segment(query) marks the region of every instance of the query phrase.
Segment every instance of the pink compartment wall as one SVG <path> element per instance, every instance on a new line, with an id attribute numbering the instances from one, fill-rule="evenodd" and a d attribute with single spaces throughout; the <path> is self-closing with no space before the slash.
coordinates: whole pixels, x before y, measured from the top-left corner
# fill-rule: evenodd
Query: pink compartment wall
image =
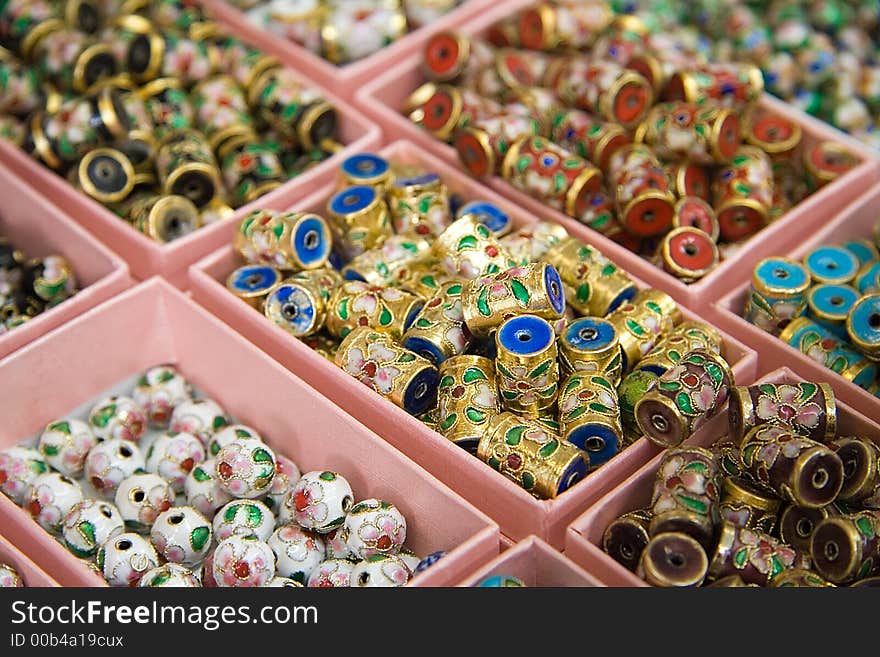
<path id="1" fill-rule="evenodd" d="M 326 160 L 288 181 L 255 201 L 238 209 L 233 216 L 201 228 L 188 235 L 168 243 L 161 244 L 145 236 L 101 204 L 75 189 L 63 178 L 5 139 L 0 139 L 0 161 L 16 171 L 35 190 L 55 205 L 65 210 L 73 220 L 85 228 L 127 262 L 132 275 L 140 280 L 159 275 L 183 290 L 187 283 L 187 268 L 198 259 L 224 245 L 239 219 L 253 207 L 266 207 L 276 204 L 286 205 L 303 192 L 321 185 L 329 172 L 334 171 L 344 159 L 352 154 L 379 146 L 380 130 L 361 113 L 339 97 L 327 91 L 326 86 L 299 75 L 301 81 L 319 90 L 336 109 L 339 121 L 339 136 L 344 148 Z M 259 49 L 264 50 L 263 34 L 241 33 L 235 23 L 218 16 L 218 22 L 232 35 Z"/>
<path id="2" fill-rule="evenodd" d="M 0 362 L 0 418 L 0 447 L 11 446 L 38 433 L 45 424 L 98 397 L 112 386 L 158 363 L 173 363 L 196 388 L 212 398 L 240 422 L 253 426 L 277 452 L 294 460 L 303 472 L 319 469 L 337 470 L 349 480 L 358 500 L 373 497 L 394 501 L 408 520 L 407 546 L 422 555 L 439 550 L 449 550 L 443 560 L 411 581 L 416 586 L 450 585 L 499 552 L 499 532 L 496 524 L 440 482 L 162 279 L 153 278 L 78 318 Z M 6 497 L 0 494 L 0 513 L 4 531 L 17 546 L 64 586 L 101 586 L 105 580 L 91 571 Z"/>
<path id="3" fill-rule="evenodd" d="M 574 235 L 591 243 L 649 284 L 662 289 L 679 301 L 696 308 L 708 306 L 730 288 L 731 282 L 742 278 L 744 271 L 777 249 L 792 246 L 823 225 L 821 217 L 838 210 L 880 179 L 880 161 L 876 153 L 846 134 L 765 93 L 760 103 L 762 108 L 797 122 L 802 128 L 805 142 L 832 140 L 843 144 L 863 161 L 860 165 L 816 192 L 743 244 L 735 254 L 694 284 L 688 285 L 629 250 L 564 214 L 519 191 L 498 176 L 488 179 L 487 184 L 499 193 L 535 215 L 562 224 Z M 453 147 L 435 138 L 408 119 L 400 110 L 408 97 L 418 86 L 427 81 L 421 70 L 422 54 L 417 52 L 363 86 L 354 99 L 358 107 L 379 124 L 385 134 L 408 139 L 442 159 L 460 167 L 457 154 Z M 514 6 L 499 5 L 459 27 L 459 32 L 469 36 L 483 36 L 491 25 L 512 13 Z M 534 2 L 517 3 L 517 8 Z"/>
<path id="4" fill-rule="evenodd" d="M 663 456 L 659 454 L 600 500 L 585 513 L 572 522 L 566 533 L 565 554 L 588 571 L 597 574 L 607 586 L 648 586 L 644 581 L 618 563 L 601 549 L 602 538 L 607 525 L 622 514 L 648 506 L 652 495 L 654 479 Z M 838 435 L 864 435 L 880 445 L 880 424 L 837 400 Z M 713 444 L 718 438 L 727 435 L 727 410 L 712 421 L 719 420 L 718 430 L 701 430 L 693 443 L 704 447 Z M 758 382 L 777 383 L 794 383 L 810 379 L 809 373 L 798 373 L 783 367 L 767 374 Z"/>
<path id="5" fill-rule="evenodd" d="M 419 51 L 430 36 L 443 30 L 454 29 L 489 7 L 502 6 L 514 7 L 523 4 L 524 0 L 466 0 L 452 11 L 430 24 L 411 31 L 391 44 L 367 57 L 340 66 L 279 35 L 273 33 L 251 22 L 244 13 L 225 0 L 203 0 L 202 5 L 215 17 L 235 26 L 239 33 L 260 42 L 263 50 L 276 56 L 284 63 L 346 100 L 351 100 L 358 89 L 401 59 Z"/>
<path id="6" fill-rule="evenodd" d="M 714 305 L 712 317 L 718 325 L 756 349 L 760 355 L 759 365 L 762 372 L 785 366 L 790 366 L 813 380 L 826 381 L 832 385 L 837 396 L 847 404 L 872 418 L 880 418 L 880 399 L 770 334 L 744 319 L 742 313 L 750 287 L 751 275 L 756 261 L 736 279 L 739 285 L 726 294 Z M 785 256 L 801 261 L 811 249 L 824 244 L 841 244 L 851 239 L 862 238 L 872 239 L 873 226 L 880 216 L 880 185 L 874 185 L 866 194 L 857 198 L 840 211 L 818 209 L 820 220 L 825 223 L 819 230 L 806 234 L 806 240 L 793 248 L 773 248 L 767 255 Z"/>
<path id="7" fill-rule="evenodd" d="M 476 587 L 486 578 L 499 575 L 511 575 L 519 578 L 529 587 L 587 587 L 604 586 L 599 580 L 564 555 L 547 544 L 536 536 L 529 536 L 502 553 L 467 577 L 457 586 L 468 587 Z"/>
<path id="8" fill-rule="evenodd" d="M 225 287 L 226 277 L 241 263 L 231 244 L 190 267 L 190 286 L 194 299 L 390 442 L 498 522 L 503 533 L 515 541 L 533 533 L 557 547 L 561 547 L 566 525 L 615 484 L 651 458 L 658 450 L 644 438 L 638 441 L 564 494 L 553 500 L 538 500 L 478 459 L 462 450 L 316 353 L 300 341 L 265 319 L 262 313 L 237 299 Z M 412 144 L 401 140 L 385 148 L 380 154 L 392 162 L 416 165 L 439 174 L 451 192 L 458 192 L 466 200 L 482 199 L 494 202 L 507 212 L 517 226 L 530 225 L 534 219 L 510 201 L 503 199 L 453 167 L 427 154 Z M 724 354 L 733 367 L 737 381 L 748 383 L 756 376 L 757 358 L 750 348 L 724 334 Z M 297 202 L 291 209 L 324 214 L 327 200 L 336 187 L 330 185 Z M 701 319 L 700 315 L 682 308 L 686 319 Z M 635 279 L 639 287 L 646 287 L 645 282 Z"/>
<path id="9" fill-rule="evenodd" d="M 14 568 L 22 578 L 26 587 L 58 587 L 58 583 L 17 548 L 10 540 L 0 533 L 0 561 Z"/>
<path id="10" fill-rule="evenodd" d="M 126 264 L 61 210 L 47 201 L 32 189 L 8 167 L 0 165 L 0 198 L 4 199 L 0 214 L 0 236 L 7 238 L 29 258 L 56 254 L 63 255 L 71 265 L 79 291 L 64 302 L 0 336 L 0 358 L 11 353 L 45 333 L 63 324 L 130 286 L 131 280 Z"/>

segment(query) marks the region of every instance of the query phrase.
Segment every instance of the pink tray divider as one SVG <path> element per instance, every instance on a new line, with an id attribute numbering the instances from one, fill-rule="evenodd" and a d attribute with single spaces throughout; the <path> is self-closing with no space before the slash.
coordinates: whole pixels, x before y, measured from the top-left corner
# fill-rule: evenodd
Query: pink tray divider
<path id="1" fill-rule="evenodd" d="M 191 234 L 166 244 L 160 244 L 146 237 L 102 205 L 76 190 L 63 178 L 38 162 L 7 140 L 0 139 L 0 161 L 19 173 L 27 183 L 52 203 L 68 212 L 70 216 L 126 261 L 133 276 L 141 281 L 157 274 L 183 290 L 187 283 L 187 268 L 195 261 L 226 243 L 240 218 L 253 208 L 287 204 L 307 190 L 322 184 L 330 172 L 335 171 L 344 159 L 354 153 L 378 147 L 381 136 L 379 128 L 352 106 L 328 90 L 320 81 L 311 81 L 298 73 L 302 82 L 320 90 L 324 97 L 335 106 L 339 118 L 340 140 L 345 146 L 339 152 L 251 203 L 238 209 L 234 216 L 199 229 Z M 235 23 L 230 23 L 218 17 L 229 33 L 258 48 L 266 50 L 262 31 L 255 34 L 241 33 Z"/>
<path id="2" fill-rule="evenodd" d="M 870 417 L 880 417 L 880 399 L 831 371 L 818 362 L 747 321 L 741 316 L 750 286 L 753 265 L 738 278 L 739 285 L 724 295 L 713 307 L 712 318 L 719 326 L 755 348 L 760 354 L 760 373 L 788 365 L 797 369 L 811 380 L 830 382 L 838 398 Z M 768 255 L 786 256 L 800 261 L 812 249 L 823 244 L 841 244 L 849 239 L 862 238 L 872 239 L 873 226 L 880 216 L 880 185 L 875 185 L 838 212 L 832 209 L 817 209 L 817 219 L 821 228 L 806 234 L 806 240 L 794 247 L 772 249 Z"/>
<path id="3" fill-rule="evenodd" d="M 22 578 L 26 587 L 59 587 L 58 582 L 50 576 L 23 553 L 8 539 L 0 532 L 0 561 L 14 568 Z"/>
<path id="4" fill-rule="evenodd" d="M 664 456 L 659 454 L 624 481 L 615 489 L 607 494 L 582 515 L 572 522 L 566 533 L 565 554 L 588 571 L 594 573 L 608 586 L 648 586 L 645 582 L 618 563 L 602 550 L 601 543 L 605 529 L 609 523 L 624 513 L 649 506 L 655 475 Z M 880 444 L 880 425 L 842 402 L 838 401 L 838 435 L 863 435 Z M 699 432 L 692 443 L 701 446 L 711 445 L 717 438 L 727 435 L 728 418 L 726 410 L 713 420 L 714 428 L 707 427 Z M 804 376 L 782 366 L 761 378 L 759 382 L 780 383 L 795 383 L 804 380 Z"/>
<path id="5" fill-rule="evenodd" d="M 778 248 L 791 246 L 822 226 L 821 214 L 839 210 L 848 202 L 880 179 L 880 159 L 876 153 L 835 128 L 813 118 L 768 94 L 764 94 L 760 107 L 795 121 L 802 126 L 805 141 L 834 140 L 845 145 L 862 160 L 861 164 L 807 198 L 747 242 L 730 258 L 720 263 L 715 270 L 694 284 L 687 285 L 641 257 L 575 220 L 516 189 L 498 176 L 488 179 L 487 184 L 497 192 L 539 217 L 562 224 L 573 234 L 590 243 L 650 284 L 663 289 L 677 300 L 695 307 L 708 306 L 743 276 L 743 272 Z M 440 158 L 459 167 L 457 153 L 451 146 L 437 139 L 411 122 L 400 110 L 409 94 L 426 81 L 421 71 L 422 53 L 415 53 L 362 87 L 355 97 L 355 103 L 381 126 L 383 132 L 411 140 Z M 499 7 L 484 13 L 460 27 L 461 33 L 472 36 L 484 34 L 490 25 L 510 13 L 509 8 Z"/>
<path id="6" fill-rule="evenodd" d="M 57 327 L 130 286 L 132 282 L 127 264 L 76 223 L 59 208 L 51 204 L 32 189 L 8 167 L 0 165 L 0 198 L 5 199 L 0 214 L 0 235 L 7 238 L 29 258 L 56 254 L 63 255 L 72 267 L 79 291 L 69 299 L 12 330 L 0 335 L 0 359 L 43 334 Z"/>
<path id="7" fill-rule="evenodd" d="M 484 578 L 500 575 L 511 575 L 519 578 L 529 587 L 590 587 L 603 586 L 602 582 L 563 554 L 556 550 L 536 536 L 532 535 L 522 540 L 481 567 L 457 585 L 463 587 L 476 587 Z"/>
<path id="8" fill-rule="evenodd" d="M 350 63 L 338 66 L 280 35 L 271 32 L 251 22 L 244 13 L 224 0 L 203 0 L 203 4 L 212 16 L 229 24 L 234 24 L 239 34 L 247 36 L 265 45 L 263 49 L 279 58 L 284 64 L 293 68 L 346 100 L 351 100 L 359 88 L 401 59 L 421 50 L 431 36 L 443 30 L 454 29 L 489 7 L 522 4 L 522 0 L 467 0 L 455 9 L 436 21 L 412 31 L 388 46 L 369 56 Z"/>
<path id="9" fill-rule="evenodd" d="M 500 533 L 494 522 L 343 411 L 162 279 L 153 278 L 74 320 L 60 330 L 41 338 L 0 363 L 0 416 L 8 419 L 0 427 L 0 446 L 9 446 L 38 433 L 41 427 L 150 366 L 165 362 L 175 363 L 187 379 L 239 420 L 256 428 L 276 450 L 294 460 L 304 472 L 319 469 L 339 470 L 350 482 L 359 500 L 374 496 L 395 502 L 408 520 L 407 545 L 421 555 L 438 550 L 449 550 L 441 562 L 411 581 L 416 586 L 450 585 L 499 552 Z M 5 496 L 0 495 L 0 511 L 8 537 L 64 585 L 101 586 L 104 580 L 89 570 Z"/>
<path id="10" fill-rule="evenodd" d="M 260 313 L 231 295 L 225 287 L 226 276 L 240 264 L 232 246 L 227 246 L 191 267 L 190 272 L 193 298 L 375 431 L 386 440 L 415 460 L 498 522 L 505 534 L 515 541 L 533 533 L 561 548 L 566 525 L 590 504 L 657 452 L 647 440 L 638 441 L 575 487 L 555 500 L 539 501 L 518 486 L 428 428 L 418 420 L 382 398 L 283 330 L 267 321 Z M 420 165 L 439 174 L 451 191 L 462 193 L 465 199 L 483 199 L 498 203 L 518 225 L 528 225 L 534 220 L 531 216 L 454 168 L 425 153 L 412 144 L 400 140 L 380 152 L 388 160 Z M 757 359 L 755 353 L 738 341 L 724 334 L 725 349 L 738 381 L 751 382 L 756 374 Z M 292 209 L 322 213 L 333 187 L 327 187 L 304 199 Z M 685 318 L 700 319 L 698 315 L 682 308 Z"/>

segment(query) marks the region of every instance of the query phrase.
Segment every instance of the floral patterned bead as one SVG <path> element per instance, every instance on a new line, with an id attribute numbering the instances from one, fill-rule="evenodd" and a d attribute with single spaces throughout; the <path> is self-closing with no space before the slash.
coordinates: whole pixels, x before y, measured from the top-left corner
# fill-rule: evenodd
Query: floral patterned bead
<path id="1" fill-rule="evenodd" d="M 39 475 L 47 472 L 48 468 L 40 453 L 36 449 L 21 447 L 13 447 L 0 451 L 0 490 L 18 505 L 22 503 L 24 496 L 34 479 Z"/>
<path id="2" fill-rule="evenodd" d="M 728 575 L 737 574 L 746 582 L 766 586 L 779 574 L 786 570 L 805 566 L 807 557 L 791 547 L 766 534 L 745 528 L 738 528 L 728 521 L 722 523 L 715 553 L 711 556 L 708 575 L 710 579 L 719 579 Z"/>
<path id="3" fill-rule="evenodd" d="M 275 555 L 271 547 L 265 542 L 259 539 L 255 535 L 243 536 L 236 535 L 220 542 L 214 553 L 212 572 L 217 585 L 221 587 L 265 587 L 275 575 Z"/>
<path id="4" fill-rule="evenodd" d="M 136 587 L 145 573 L 159 566 L 159 558 L 153 545 L 144 537 L 135 533 L 123 533 L 104 543 L 98 551 L 96 561 L 104 577 L 111 586 L 123 586 Z"/>
<path id="5" fill-rule="evenodd" d="M 88 424 L 79 420 L 64 420 L 49 424 L 39 438 L 38 449 L 43 455 L 47 464 L 61 473 L 74 478 L 81 476 L 88 453 L 97 444 L 97 440 L 93 434 Z"/>
<path id="6" fill-rule="evenodd" d="M 252 438 L 238 438 L 220 449 L 215 462 L 215 471 L 221 483 L 231 495 L 252 499 L 262 497 L 268 493 L 277 468 L 275 456 L 271 449 L 260 440 Z"/>
<path id="7" fill-rule="evenodd" d="M 216 512 L 212 523 L 215 536 L 218 542 L 226 539 L 234 535 L 246 536 L 252 534 L 256 535 L 260 540 L 268 541 L 275 526 L 275 517 L 269 508 L 259 500 L 232 500 Z"/>
<path id="8" fill-rule="evenodd" d="M 272 588 L 279 587 L 302 588 L 304 585 L 291 578 L 275 576 L 264 586 Z"/>
<path id="9" fill-rule="evenodd" d="M 401 558 L 412 574 L 414 574 L 416 567 L 421 560 L 421 558 L 409 549 L 403 546 L 397 553 L 397 556 Z"/>
<path id="10" fill-rule="evenodd" d="M 301 477 L 301 473 L 297 465 L 291 460 L 283 456 L 276 455 L 276 473 L 268 493 L 264 501 L 267 507 L 276 512 L 282 508 L 287 497 Z"/>
<path id="11" fill-rule="evenodd" d="M 796 433 L 821 443 L 830 442 L 837 434 L 837 423 L 835 398 L 832 388 L 826 383 L 802 382 L 780 384 L 765 383 L 746 387 L 731 387 L 729 407 L 729 433 L 731 440 L 741 444 L 752 429 L 768 424 L 780 424 Z"/>
<path id="12" fill-rule="evenodd" d="M 325 56 L 331 61 L 337 64 L 342 64 L 360 59 L 378 51 L 403 36 L 406 31 L 406 17 L 402 11 L 398 0 L 385 0 L 381 2 L 370 0 L 350 0 L 343 3 L 333 3 L 326 17 L 322 28 Z"/>
<path id="13" fill-rule="evenodd" d="M 351 575 L 350 587 L 397 587 L 406 585 L 410 578 L 410 570 L 399 556 L 393 555 L 376 554 L 358 563 L 354 568 Z"/>
<path id="14" fill-rule="evenodd" d="M 94 434 L 99 440 L 120 439 L 131 441 L 139 441 L 147 427 L 147 416 L 143 408 L 131 398 L 122 396 L 111 396 L 100 401 L 91 410 L 88 421 Z"/>
<path id="15" fill-rule="evenodd" d="M 168 481 L 175 493 L 183 492 L 185 480 L 194 467 L 205 460 L 205 450 L 200 440 L 190 433 L 167 432 L 156 439 L 147 451 L 146 460 L 146 471 L 157 474 Z"/>
<path id="16" fill-rule="evenodd" d="M 143 471 L 145 467 L 145 461 L 142 453 L 137 444 L 129 440 L 115 438 L 99 443 L 91 449 L 86 459 L 84 467 L 84 476 L 101 495 L 109 498 L 113 497 L 122 480 L 139 471 Z"/>
<path id="17" fill-rule="evenodd" d="M 159 366 L 146 371 L 138 382 L 132 394 L 133 398 L 146 412 L 151 425 L 158 428 L 164 428 L 168 423 L 175 407 L 179 404 L 191 398 L 191 390 L 189 385 L 183 377 L 172 366 Z"/>
<path id="18" fill-rule="evenodd" d="M 326 559 L 326 546 L 321 536 L 314 532 L 302 529 L 297 524 L 290 524 L 277 528 L 267 542 L 275 553 L 277 574 L 289 577 L 305 585 L 312 573 Z"/>
<path id="19" fill-rule="evenodd" d="M 314 471 L 303 474 L 287 501 L 288 506 L 292 507 L 295 521 L 305 529 L 311 529 L 324 534 L 342 526 L 346 516 L 353 504 L 353 494 L 350 484 L 341 474 L 328 471 Z"/>
<path id="20" fill-rule="evenodd" d="M 212 518 L 218 509 L 233 498 L 216 477 L 216 459 L 211 458 L 194 467 L 187 477 L 184 483 L 184 491 L 187 503 L 195 508 L 207 517 Z"/>
<path id="21" fill-rule="evenodd" d="M 25 585 L 23 579 L 13 567 L 5 563 L 0 562 L 0 588 L 23 588 Z"/>
<path id="22" fill-rule="evenodd" d="M 326 547 L 328 558 L 337 559 L 356 560 L 355 556 L 348 545 L 343 525 L 337 528 L 322 534 L 323 539 Z"/>
<path id="23" fill-rule="evenodd" d="M 238 439 L 246 439 L 251 438 L 262 442 L 262 438 L 257 431 L 248 426 L 240 424 L 236 424 L 227 426 L 214 433 L 210 440 L 208 447 L 208 455 L 211 457 L 216 457 L 224 446 Z"/>
<path id="24" fill-rule="evenodd" d="M 201 586 L 198 580 L 190 569 L 176 563 L 167 563 L 157 568 L 154 568 L 143 574 L 138 583 L 138 587 L 187 587 L 192 588 Z"/>
<path id="25" fill-rule="evenodd" d="M 344 525 L 344 531 L 349 548 L 356 557 L 363 559 L 376 554 L 396 554 L 404 544 L 406 537 L 406 520 L 394 504 L 372 498 L 359 502 L 353 506 L 346 517 Z"/>
<path id="26" fill-rule="evenodd" d="M 437 551 L 432 553 L 431 553 L 419 561 L 413 569 L 411 569 L 414 575 L 421 573 L 433 566 L 444 557 L 448 553 L 445 551 Z"/>
<path id="27" fill-rule="evenodd" d="M 56 534 L 61 532 L 63 519 L 72 509 L 77 504 L 83 500 L 82 490 L 77 482 L 64 475 L 53 472 L 47 472 L 35 478 L 23 501 L 23 506 L 40 526 L 50 533 Z"/>
<path id="28" fill-rule="evenodd" d="M 120 513 L 114 504 L 95 499 L 86 499 L 73 506 L 64 519 L 62 533 L 67 548 L 76 556 L 82 558 L 90 558 L 94 556 L 101 545 L 109 539 L 124 532 L 124 522 Z"/>
<path id="29" fill-rule="evenodd" d="M 191 507 L 184 506 L 180 507 L 172 507 L 158 516 L 151 529 L 150 538 L 160 556 L 167 560 L 192 568 L 205 558 L 211 548 L 212 530 L 210 522 L 200 513 Z"/>
<path id="30" fill-rule="evenodd" d="M 138 473 L 125 478 L 119 485 L 115 494 L 115 503 L 121 514 L 127 528 L 140 533 L 148 533 L 159 514 L 167 510 L 173 506 L 175 499 L 174 491 L 166 480 L 156 474 Z"/>
<path id="31" fill-rule="evenodd" d="M 354 562 L 346 559 L 333 558 L 321 562 L 312 572 L 307 582 L 308 587 L 350 587 L 353 573 L 355 566 Z"/>

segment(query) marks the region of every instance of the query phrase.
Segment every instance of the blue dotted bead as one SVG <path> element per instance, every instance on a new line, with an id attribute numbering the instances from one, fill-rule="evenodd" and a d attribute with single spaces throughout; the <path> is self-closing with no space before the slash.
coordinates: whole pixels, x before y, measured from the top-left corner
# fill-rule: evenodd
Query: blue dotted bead
<path id="1" fill-rule="evenodd" d="M 428 555 L 419 562 L 415 568 L 414 573 L 419 573 L 423 572 L 435 564 L 448 553 L 445 551 L 437 551 Z"/>

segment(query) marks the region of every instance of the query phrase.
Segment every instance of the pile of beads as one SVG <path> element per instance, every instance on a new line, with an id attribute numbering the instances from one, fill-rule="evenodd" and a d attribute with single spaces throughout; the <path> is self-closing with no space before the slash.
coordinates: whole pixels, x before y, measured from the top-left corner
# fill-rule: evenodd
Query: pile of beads
<path id="1" fill-rule="evenodd" d="M 144 372 L 130 396 L 110 396 L 93 406 L 86 421 L 66 419 L 50 423 L 39 437 L 35 447 L 17 446 L 0 451 L 0 490 L 29 513 L 38 524 L 114 586 L 401 586 L 444 554 L 435 552 L 423 561 L 405 548 L 406 520 L 393 503 L 373 498 L 357 501 L 350 485 L 341 474 L 327 470 L 302 473 L 293 461 L 273 451 L 254 428 L 233 422 L 214 400 L 194 396 L 191 386 L 172 366 L 162 365 Z"/>
<path id="2" fill-rule="evenodd" d="M 829 586 L 864 582 L 880 573 L 880 450 L 873 437 L 840 435 L 833 390 L 825 383 L 796 382 L 732 388 L 729 403 L 729 434 L 710 447 L 678 447 L 667 450 L 657 471 L 650 506 L 623 514 L 605 529 L 602 548 L 621 564 L 655 586 L 698 586 L 707 581 L 714 586 Z"/>
<path id="3" fill-rule="evenodd" d="M 38 0 L 9 0 L 0 11 L 0 134 L 7 136 L 86 195 L 99 202 L 154 240 L 165 243 L 232 214 L 233 209 L 254 200 L 336 151 L 337 116 L 333 107 L 315 90 L 301 84 L 293 71 L 229 34 L 221 26 L 206 19 L 198 5 L 182 0 L 154 0 L 150 2 L 69 4 Z"/>
<path id="4" fill-rule="evenodd" d="M 0 237 L 0 335 L 18 326 L 57 305 L 76 293 L 76 282 L 72 269 L 66 259 L 60 255 L 51 255 L 40 258 L 27 258 L 24 253 L 4 238 Z"/>
<path id="5" fill-rule="evenodd" d="M 462 0 L 238 0 L 235 4 L 247 12 L 248 18 L 257 25 L 279 35 L 336 64 L 341 65 L 365 58 L 403 37 L 407 32 L 432 23 L 454 9 Z"/>
<path id="6" fill-rule="evenodd" d="M 804 0 L 775 0 L 769 3 L 738 0 L 731 2 L 663 0 L 659 1 L 639 1 L 638 15 L 644 17 L 660 10 L 684 24 L 693 25 L 711 40 L 711 49 L 717 60 L 734 59 L 750 62 L 761 68 L 767 90 L 775 95 L 853 135 L 874 148 L 880 148 L 880 68 L 877 57 L 880 40 L 880 6 L 873 0 L 824 0 L 820 2 L 808 2 Z M 681 29 L 667 24 L 662 29 Z"/>
<path id="7" fill-rule="evenodd" d="M 568 1 L 540 4 L 491 29 L 485 40 L 451 32 L 438 33 L 426 43 L 422 68 L 429 81 L 413 92 L 402 110 L 414 123 L 455 147 L 464 168 L 481 179 L 497 174 L 516 189 L 581 222 L 645 257 L 687 284 L 699 280 L 742 243 L 820 187 L 855 166 L 859 161 L 836 143 L 803 140 L 800 124 L 758 106 L 764 86 L 760 71 L 750 63 L 713 63 L 685 33 L 652 34 L 635 16 L 615 17 L 604 1 Z"/>
<path id="8" fill-rule="evenodd" d="M 877 363 L 880 359 L 880 258 L 875 243 L 869 240 L 854 240 L 841 245 L 824 245 L 813 249 L 799 262 L 783 257 L 765 258 L 754 269 L 743 313 L 745 319 L 855 384 L 875 394 L 880 394 Z"/>
<path id="9" fill-rule="evenodd" d="M 328 199 L 328 220 L 314 213 L 255 211 L 243 218 L 234 245 L 246 263 L 228 276 L 227 287 L 281 328 L 300 339 L 360 381 L 541 499 L 556 497 L 644 433 L 661 444 L 677 444 L 697 429 L 723 402 L 732 379 L 717 330 L 699 321 L 681 322 L 681 312 L 671 297 L 656 289 L 638 290 L 629 276 L 592 247 L 572 237 L 558 224 L 540 222 L 516 230 L 502 208 L 480 200 L 460 205 L 437 174 L 407 170 L 401 174 L 380 156 L 366 154 L 352 157 L 342 165 L 343 188 Z M 646 427 L 664 423 L 664 431 L 642 427 L 635 404 L 642 396 Z"/>
<path id="10" fill-rule="evenodd" d="M 24 580 L 16 570 L 16 569 L 6 563 L 0 562 L 0 588 L 21 588 L 25 586 Z"/>

